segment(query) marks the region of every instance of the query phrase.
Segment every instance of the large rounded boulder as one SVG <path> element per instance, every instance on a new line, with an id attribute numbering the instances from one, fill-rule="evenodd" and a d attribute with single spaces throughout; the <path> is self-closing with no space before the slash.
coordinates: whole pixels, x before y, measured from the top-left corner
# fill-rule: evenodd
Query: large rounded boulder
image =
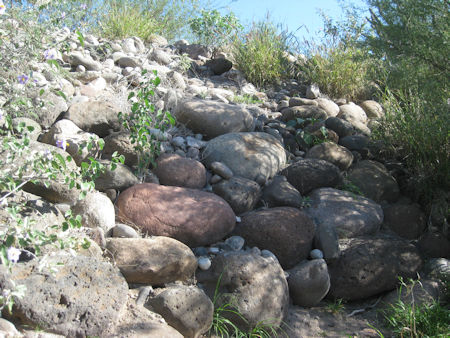
<path id="1" fill-rule="evenodd" d="M 336 187 L 341 181 L 340 171 L 338 167 L 327 161 L 319 159 L 310 158 L 295 162 L 281 172 L 287 179 L 289 183 L 293 185 L 302 195 L 310 192 L 315 189 L 325 187 Z"/>
<path id="2" fill-rule="evenodd" d="M 204 187 L 206 183 L 206 170 L 202 163 L 190 158 L 184 158 L 176 154 L 163 154 L 158 159 L 156 163 L 156 168 L 152 171 L 158 178 L 160 183 L 164 185 L 184 187 L 187 188 L 200 189 Z"/>
<path id="3" fill-rule="evenodd" d="M 329 225 L 335 228 L 340 238 L 349 238 L 374 233 L 379 230 L 383 220 L 383 212 L 381 206 L 369 199 L 354 194 L 350 192 L 329 188 L 321 188 L 313 191 L 309 196 L 310 200 L 310 206 L 304 210 L 314 221 L 318 226 L 323 225 Z"/>
<path id="4" fill-rule="evenodd" d="M 395 288 L 399 281 L 398 277 L 406 278 L 414 278 L 421 267 L 423 262 L 417 248 L 412 244 L 405 240 L 389 238 L 363 238 L 352 240 L 346 244 L 347 248 L 343 250 L 338 260 L 328 266 L 331 280 L 330 296 L 337 298 L 343 298 L 349 300 L 354 300 L 363 299 Z"/>
<path id="5" fill-rule="evenodd" d="M 10 272 L 5 266 L 0 266 L 0 290 L 15 289 L 14 283 L 25 286 L 25 292 L 23 297 L 15 297 L 12 313 L 4 310 L 2 314 L 15 321 L 33 328 L 43 327 L 49 331 L 67 337 L 103 336 L 104 332 L 116 322 L 126 303 L 128 288 L 126 281 L 117 268 L 110 264 L 93 258 L 80 255 L 76 256 L 61 253 L 48 256 L 46 263 L 41 259 L 35 259 L 26 263 L 16 264 Z"/>
<path id="6" fill-rule="evenodd" d="M 225 134 L 234 132 L 249 131 L 253 123 L 253 118 L 250 112 L 246 109 L 237 105 L 233 105 L 216 101 L 195 99 L 182 102 L 177 108 L 176 113 L 177 121 L 184 124 L 196 133 L 200 133 L 209 138 L 213 138 Z"/>
<path id="7" fill-rule="evenodd" d="M 283 318 L 287 314 L 289 302 L 289 291 L 284 272 L 279 263 L 271 256 L 263 257 L 253 250 L 249 251 L 228 252 L 217 256 L 213 259 L 211 268 L 207 271 L 202 271 L 196 275 L 198 281 L 204 285 L 209 296 L 213 297 L 217 289 L 217 297 L 215 305 L 219 307 L 229 303 L 241 315 L 239 316 L 229 310 L 221 313 L 229 319 L 242 330 L 247 332 L 262 322 L 268 322 L 275 328 L 282 324 Z"/>
<path id="8" fill-rule="evenodd" d="M 159 185 L 151 183 L 146 183 L 133 186 L 120 194 L 116 203 L 118 218 L 123 222 L 134 224 L 142 231 L 151 235 L 172 237 L 192 247 L 208 245 L 220 240 L 232 231 L 235 225 L 236 218 L 232 209 L 223 199 L 216 195 L 195 189 Z"/>
<path id="9" fill-rule="evenodd" d="M 313 158 L 325 160 L 332 163 L 337 166 L 341 170 L 347 170 L 353 162 L 353 155 L 348 149 L 337 144 L 332 142 L 325 142 L 314 146 L 306 153 L 306 158 Z"/>
<path id="10" fill-rule="evenodd" d="M 265 181 L 269 178 L 273 177 L 286 163 L 286 154 L 283 146 L 278 139 L 269 134 L 260 132 L 244 132 L 242 133 L 231 133 L 219 136 L 209 141 L 206 148 L 203 153 L 204 163 L 209 166 L 214 162 L 222 162 L 229 167 L 236 176 L 240 176 L 258 182 Z"/>
<path id="11" fill-rule="evenodd" d="M 277 207 L 250 212 L 241 216 L 241 221 L 235 228 L 234 233 L 244 238 L 249 246 L 256 246 L 261 249 L 267 249 L 275 254 L 283 268 L 290 268 L 304 259 L 306 259 L 311 249 L 315 230 L 315 226 L 312 220 L 303 212 L 295 208 L 289 207 Z"/>
<path id="12" fill-rule="evenodd" d="M 367 160 L 359 162 L 349 170 L 348 179 L 360 189 L 364 195 L 379 203 L 385 201 L 392 203 L 397 201 L 400 196 L 400 190 L 396 180 L 387 170 L 383 164 L 375 161 Z"/>

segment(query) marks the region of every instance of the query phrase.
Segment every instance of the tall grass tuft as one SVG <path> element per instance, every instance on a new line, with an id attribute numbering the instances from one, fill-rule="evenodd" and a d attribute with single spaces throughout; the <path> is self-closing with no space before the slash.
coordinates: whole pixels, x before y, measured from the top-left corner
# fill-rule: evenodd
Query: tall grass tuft
<path id="1" fill-rule="evenodd" d="M 419 281 L 413 281 L 410 286 L 406 285 L 400 278 L 401 284 L 398 300 L 387 309 L 382 311 L 387 323 L 391 328 L 396 337 L 412 338 L 433 337 L 448 337 L 450 318 L 450 309 L 436 301 L 430 304 L 423 304 L 407 303 L 403 302 L 400 296 L 403 287 L 408 288 L 409 292 L 413 292 L 414 286 Z"/>
<path id="2" fill-rule="evenodd" d="M 192 0 L 107 0 L 103 3 L 104 13 L 99 23 L 102 36 L 112 39 L 117 39 L 134 36 L 138 36 L 145 41 L 150 41 L 152 36 L 156 34 L 164 36 L 168 40 L 172 40 L 183 35 L 188 27 L 189 20 L 198 8 L 198 0 Z"/>
<path id="3" fill-rule="evenodd" d="M 335 22 L 322 13 L 322 17 L 324 22 L 324 37 L 320 42 L 305 40 L 303 48 L 305 50 L 307 57 L 306 61 L 299 65 L 301 79 L 309 83 L 314 83 L 318 85 L 321 91 L 333 98 L 346 98 L 350 100 L 362 100 L 370 97 L 373 90 L 373 73 L 375 62 L 373 58 L 371 58 L 367 48 L 361 47 L 360 40 L 365 27 L 364 23 L 358 19 L 356 9 L 350 9 L 346 8 L 346 21 Z"/>
<path id="4" fill-rule="evenodd" d="M 286 37 L 276 29 L 278 28 L 267 19 L 253 25 L 248 33 L 240 36 L 235 39 L 232 46 L 234 63 L 239 70 L 243 73 L 247 80 L 259 87 L 263 87 L 277 82 L 285 76 L 287 60 L 285 56 L 288 49 L 286 43 Z"/>
<path id="5" fill-rule="evenodd" d="M 120 39 L 135 36 L 139 37 L 145 41 L 149 41 L 152 35 L 155 34 L 157 26 L 156 21 L 150 12 L 145 10 L 137 3 L 131 3 L 126 0 L 112 0 L 108 2 L 108 9 L 104 19 L 100 23 L 100 28 L 104 37 L 112 39 Z"/>
<path id="6" fill-rule="evenodd" d="M 414 180 L 413 184 L 417 199 L 427 206 L 442 189 L 446 191 L 450 191 L 450 160 L 449 156 L 450 150 L 450 118 L 447 105 L 431 105 L 425 101 L 413 92 L 394 92 L 387 90 L 381 98 L 386 111 L 386 118 L 375 132 L 374 137 L 383 140 L 386 148 L 394 155 L 405 163 Z"/>

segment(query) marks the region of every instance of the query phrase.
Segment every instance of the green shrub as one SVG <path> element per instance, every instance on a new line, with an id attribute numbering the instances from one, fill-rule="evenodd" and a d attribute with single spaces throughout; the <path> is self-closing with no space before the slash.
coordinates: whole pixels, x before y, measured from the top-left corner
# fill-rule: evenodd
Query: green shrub
<path id="1" fill-rule="evenodd" d="M 200 16 L 189 21 L 190 27 L 198 42 L 199 43 L 210 46 L 219 47 L 231 41 L 232 37 L 236 35 L 243 28 L 236 16 L 232 12 L 226 15 L 222 16 L 218 10 L 202 10 Z"/>
<path id="2" fill-rule="evenodd" d="M 322 92 L 334 98 L 346 98 L 350 100 L 364 99 L 370 97 L 371 91 L 371 82 L 369 76 L 371 64 L 365 52 L 360 48 L 353 46 L 345 46 L 341 42 L 337 46 L 331 47 L 324 45 L 317 46 L 317 48 L 304 64 L 301 67 L 302 71 L 301 73 L 307 82 L 317 84 Z"/>
<path id="3" fill-rule="evenodd" d="M 450 188 L 450 181 L 448 173 L 450 172 L 450 134 L 449 130 L 450 118 L 447 105 L 434 106 L 420 98 L 419 94 L 412 92 L 407 93 L 386 91 L 382 98 L 386 113 L 386 117 L 375 131 L 374 138 L 383 140 L 385 146 L 390 153 L 405 163 L 414 180 L 413 184 L 416 194 L 416 198 L 426 205 L 432 201 L 435 194 L 441 189 L 447 192 Z"/>
<path id="4" fill-rule="evenodd" d="M 370 56 L 367 49 L 360 46 L 359 40 L 364 29 L 364 24 L 356 19 L 356 14 L 348 9 L 346 22 L 334 22 L 323 14 L 325 36 L 321 43 L 317 43 L 313 41 L 305 41 L 305 47 L 307 56 L 307 60 L 299 65 L 299 73 L 301 80 L 318 85 L 322 92 L 334 98 L 346 98 L 350 100 L 364 99 L 370 97 L 372 89 L 372 70 L 374 66 L 374 61 Z"/>
<path id="5" fill-rule="evenodd" d="M 287 61 L 285 56 L 288 49 L 286 43 L 286 36 L 279 32 L 276 26 L 267 19 L 258 23 L 254 24 L 248 33 L 235 39 L 232 45 L 232 56 L 235 66 L 243 73 L 247 80 L 259 87 L 278 82 L 286 75 L 287 65 Z"/>
<path id="6" fill-rule="evenodd" d="M 113 39 L 137 36 L 141 38 L 145 41 L 149 41 L 152 35 L 157 34 L 164 36 L 166 39 L 171 40 L 182 35 L 188 27 L 189 19 L 193 14 L 197 8 L 197 0 L 151 0 L 147 1 L 139 0 L 108 0 L 103 3 L 104 13 L 100 21 L 100 29 L 103 36 Z"/>

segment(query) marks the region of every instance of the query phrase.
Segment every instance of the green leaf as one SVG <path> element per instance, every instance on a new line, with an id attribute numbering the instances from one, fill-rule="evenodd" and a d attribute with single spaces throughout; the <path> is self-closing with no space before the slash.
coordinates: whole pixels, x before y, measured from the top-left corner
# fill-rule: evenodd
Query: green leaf
<path id="1" fill-rule="evenodd" d="M 13 235 L 9 235 L 8 237 L 7 235 L 7 238 L 5 242 L 5 244 L 8 248 L 12 246 L 13 245 L 15 241 L 15 237 Z"/>
<path id="2" fill-rule="evenodd" d="M 59 90 L 60 91 L 56 91 L 56 94 L 60 96 L 66 100 L 67 102 L 67 98 L 65 94 L 63 93 L 65 92 L 63 92 Z"/>
<path id="3" fill-rule="evenodd" d="M 84 47 L 84 37 L 82 33 L 78 30 L 76 30 L 76 33 L 79 41 L 82 47 Z"/>

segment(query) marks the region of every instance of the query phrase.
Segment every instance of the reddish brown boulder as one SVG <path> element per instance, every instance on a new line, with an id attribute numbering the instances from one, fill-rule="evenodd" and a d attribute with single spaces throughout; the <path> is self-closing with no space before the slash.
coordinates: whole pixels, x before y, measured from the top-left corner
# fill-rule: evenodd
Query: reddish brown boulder
<path id="1" fill-rule="evenodd" d="M 131 223 L 150 235 L 163 236 L 174 238 L 192 247 L 208 245 L 220 240 L 232 231 L 235 225 L 235 214 L 229 205 L 221 198 L 214 194 L 194 189 L 158 185 L 151 183 L 145 183 L 136 185 L 126 190 L 119 195 L 116 205 L 118 211 L 117 216 L 123 222 Z"/>
<path id="2" fill-rule="evenodd" d="M 275 254 L 284 269 L 291 268 L 304 259 L 306 259 L 311 249 L 315 230 L 315 226 L 312 220 L 303 212 L 295 208 L 289 207 L 278 207 L 250 212 L 241 216 L 241 222 L 235 228 L 234 234 L 241 236 L 245 239 L 248 246 L 256 246 L 261 249 L 266 249 Z"/>
<path id="3" fill-rule="evenodd" d="M 184 158 L 176 154 L 163 154 L 158 159 L 156 163 L 156 167 L 153 171 L 158 178 L 160 183 L 163 185 L 185 187 L 187 188 L 200 189 L 204 187 L 206 183 L 206 170 L 202 163 L 189 158 Z"/>

